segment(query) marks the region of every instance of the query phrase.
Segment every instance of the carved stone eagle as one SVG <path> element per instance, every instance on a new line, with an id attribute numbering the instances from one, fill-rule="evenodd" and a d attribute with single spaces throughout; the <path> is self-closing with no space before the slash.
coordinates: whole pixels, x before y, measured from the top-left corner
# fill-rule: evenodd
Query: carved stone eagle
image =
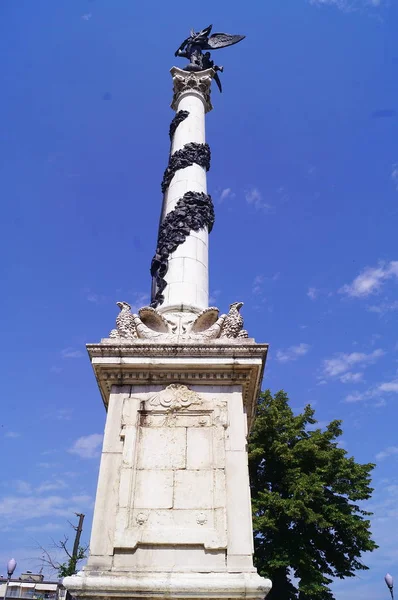
<path id="1" fill-rule="evenodd" d="M 110 334 L 110 337 L 114 338 L 118 337 L 122 338 L 135 339 L 138 337 L 134 320 L 134 316 L 131 312 L 131 306 L 126 302 L 116 302 L 117 306 L 120 308 L 120 312 L 116 319 L 116 329 L 112 330 Z"/>
<path id="2" fill-rule="evenodd" d="M 224 320 L 221 331 L 220 337 L 234 338 L 243 337 L 247 338 L 248 336 L 247 331 L 242 328 L 244 323 L 243 318 L 239 312 L 242 306 L 243 306 L 243 302 L 235 302 L 230 305 L 230 309 L 228 314 Z"/>

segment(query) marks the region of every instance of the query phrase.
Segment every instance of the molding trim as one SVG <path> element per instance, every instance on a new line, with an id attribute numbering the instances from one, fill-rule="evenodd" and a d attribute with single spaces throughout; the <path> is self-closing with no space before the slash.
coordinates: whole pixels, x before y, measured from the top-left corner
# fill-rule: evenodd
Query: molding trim
<path id="1" fill-rule="evenodd" d="M 241 600 L 263 600 L 272 587 L 271 580 L 260 577 L 256 572 L 224 573 L 207 572 L 203 573 L 162 572 L 154 573 L 133 573 L 101 571 L 81 571 L 76 575 L 65 578 L 63 584 L 76 598 L 91 598 L 95 600 L 99 598 L 157 598 L 161 599 L 170 598 L 197 600 L 211 599 L 218 600 L 222 599 Z"/>
<path id="2" fill-rule="evenodd" d="M 173 383 L 188 385 L 209 386 L 241 385 L 248 421 L 249 431 L 253 421 L 264 370 L 268 348 L 267 344 L 228 345 L 216 343 L 212 345 L 196 345 L 180 344 L 172 345 L 150 344 L 117 344 L 104 343 L 86 345 L 106 409 L 113 386 L 154 385 L 166 386 Z"/>

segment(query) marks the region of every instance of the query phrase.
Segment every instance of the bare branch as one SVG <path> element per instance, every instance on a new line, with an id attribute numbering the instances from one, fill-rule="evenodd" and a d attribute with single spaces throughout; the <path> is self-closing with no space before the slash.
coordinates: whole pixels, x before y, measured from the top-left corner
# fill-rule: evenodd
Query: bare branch
<path id="1" fill-rule="evenodd" d="M 79 545 L 84 515 L 78 514 L 79 518 L 79 524 L 77 527 L 68 521 L 69 525 L 77 532 L 75 538 L 72 552 L 68 548 L 69 537 L 65 534 L 61 540 L 56 542 L 52 537 L 51 539 L 51 548 L 54 549 L 54 553 L 48 550 L 36 542 L 37 547 L 41 552 L 42 555 L 40 560 L 41 566 L 45 565 L 51 569 L 57 571 L 59 577 L 64 577 L 75 573 L 78 562 L 86 558 L 86 553 L 88 549 L 88 545 L 84 547 Z M 63 561 L 59 551 L 65 556 Z M 59 560 L 55 560 L 54 556 L 60 556 Z"/>
<path id="2" fill-rule="evenodd" d="M 69 521 L 67 521 L 70 526 L 76 531 L 77 531 L 78 527 L 79 526 L 76 526 L 68 520 Z"/>
<path id="3" fill-rule="evenodd" d="M 63 541 L 61 540 L 57 546 L 57 547 L 62 549 L 67 555 L 70 558 L 72 558 L 72 556 L 68 550 L 67 547 L 68 537 L 66 536 L 64 536 L 64 540 Z"/>
<path id="4" fill-rule="evenodd" d="M 37 545 L 38 549 L 42 552 L 41 562 L 45 564 L 51 568 L 52 569 L 58 571 L 60 566 L 60 563 L 54 559 L 51 555 L 42 545 L 38 544 Z"/>

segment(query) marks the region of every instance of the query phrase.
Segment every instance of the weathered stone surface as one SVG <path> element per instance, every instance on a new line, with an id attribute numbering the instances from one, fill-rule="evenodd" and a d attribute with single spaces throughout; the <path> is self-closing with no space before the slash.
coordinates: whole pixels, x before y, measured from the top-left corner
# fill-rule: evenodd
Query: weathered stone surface
<path id="1" fill-rule="evenodd" d="M 140 427 L 140 435 L 138 457 L 137 468 L 149 470 L 154 469 L 184 469 L 186 465 L 186 427 L 180 427 L 169 428 L 163 427 L 154 427 Z"/>
<path id="2" fill-rule="evenodd" d="M 136 472 L 136 483 L 134 500 L 134 506 L 142 509 L 161 508 L 172 508 L 173 504 L 173 484 L 174 472 L 171 470 L 142 470 Z"/>
<path id="3" fill-rule="evenodd" d="M 213 507 L 213 474 L 212 470 L 182 470 L 175 473 L 174 508 L 205 509 L 209 509 Z"/>
<path id="4" fill-rule="evenodd" d="M 200 420 L 199 427 L 190 427 L 187 431 L 187 469 L 210 469 L 214 465 L 213 456 L 213 430 L 209 426 L 209 419 L 208 421 L 205 416 Z"/>

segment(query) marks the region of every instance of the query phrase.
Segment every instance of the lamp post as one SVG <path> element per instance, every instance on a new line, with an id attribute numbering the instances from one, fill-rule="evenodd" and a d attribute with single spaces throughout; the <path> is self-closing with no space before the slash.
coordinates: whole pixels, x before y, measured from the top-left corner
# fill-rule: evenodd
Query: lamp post
<path id="1" fill-rule="evenodd" d="M 13 558 L 8 561 L 7 566 L 7 581 L 5 587 L 4 596 L 4 600 L 6 600 L 7 595 L 8 585 L 17 565 L 17 563 L 14 558 Z"/>
<path id="2" fill-rule="evenodd" d="M 384 578 L 387 586 L 389 588 L 392 600 L 394 599 L 393 590 L 393 577 L 388 573 L 387 573 Z"/>

